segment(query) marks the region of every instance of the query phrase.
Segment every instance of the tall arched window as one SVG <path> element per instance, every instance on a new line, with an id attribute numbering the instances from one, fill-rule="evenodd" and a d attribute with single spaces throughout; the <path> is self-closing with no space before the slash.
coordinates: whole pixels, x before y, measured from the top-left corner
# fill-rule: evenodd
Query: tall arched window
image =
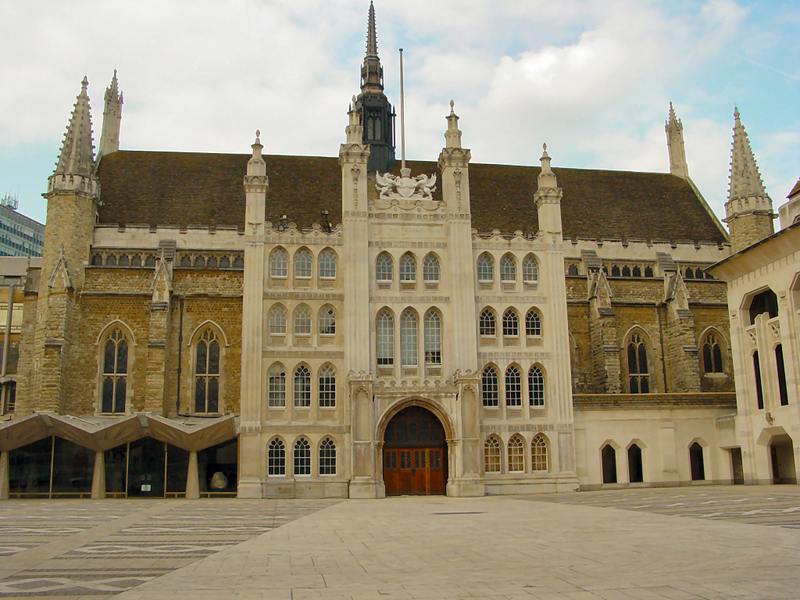
<path id="1" fill-rule="evenodd" d="M 336 401 L 336 377 L 334 369 L 329 365 L 324 365 L 318 372 L 319 407 L 326 408 L 335 407 Z"/>
<path id="2" fill-rule="evenodd" d="M 301 408 L 310 407 L 311 401 L 311 378 L 309 369 L 304 365 L 300 365 L 295 370 L 293 378 L 293 392 L 294 406 Z"/>
<path id="3" fill-rule="evenodd" d="M 283 443 L 279 438 L 275 438 L 270 443 L 268 449 L 268 475 L 285 475 L 285 447 Z"/>
<path id="4" fill-rule="evenodd" d="M 501 473 L 501 448 L 499 440 L 495 436 L 490 436 L 486 441 L 484 447 L 484 468 L 486 473 Z"/>
<path id="5" fill-rule="evenodd" d="M 294 276 L 297 278 L 310 278 L 312 275 L 312 260 L 310 252 L 305 249 L 300 249 L 295 253 L 294 260 Z"/>
<path id="6" fill-rule="evenodd" d="M 329 438 L 324 438 L 320 444 L 319 449 L 319 475 L 336 475 L 336 447 L 334 442 Z"/>
<path id="7" fill-rule="evenodd" d="M 268 317 L 269 331 L 270 335 L 277 336 L 285 335 L 287 331 L 287 317 L 286 310 L 282 305 L 276 304 L 270 309 Z"/>
<path id="8" fill-rule="evenodd" d="M 295 309 L 294 316 L 294 335 L 306 336 L 311 334 L 311 326 L 312 322 L 310 309 L 305 305 L 301 305 Z"/>
<path id="9" fill-rule="evenodd" d="M 482 372 L 482 381 L 481 386 L 483 407 L 497 407 L 499 404 L 499 388 L 497 372 L 492 365 L 487 365 Z"/>
<path id="10" fill-rule="evenodd" d="M 546 440 L 542 434 L 536 434 L 533 439 L 531 446 L 532 468 L 533 471 L 548 471 L 548 449 Z"/>
<path id="11" fill-rule="evenodd" d="M 533 255 L 529 255 L 524 258 L 522 265 L 523 282 L 528 283 L 534 283 L 538 282 L 538 264 L 535 257 Z"/>
<path id="12" fill-rule="evenodd" d="M 788 393 L 782 344 L 777 344 L 774 350 L 776 362 L 777 374 L 778 378 L 779 396 L 780 405 L 784 406 L 788 405 Z"/>
<path id="13" fill-rule="evenodd" d="M 521 379 L 519 371 L 516 367 L 512 365 L 506 370 L 505 381 L 505 385 L 506 405 L 513 407 L 521 407 Z"/>
<path id="14" fill-rule="evenodd" d="M 429 283 L 438 282 L 440 278 L 440 266 L 438 258 L 432 254 L 428 254 L 423 261 L 423 277 L 424 281 Z"/>
<path id="15" fill-rule="evenodd" d="M 530 309 L 526 315 L 526 336 L 531 337 L 539 337 L 542 335 L 541 318 L 535 309 Z"/>
<path id="16" fill-rule="evenodd" d="M 429 365 L 438 365 L 442 364 L 442 327 L 441 318 L 438 312 L 431 308 L 425 315 L 424 323 L 425 327 L 424 334 L 424 340 L 425 362 Z"/>
<path id="17" fill-rule="evenodd" d="M 628 449 L 627 453 L 628 457 L 629 481 L 631 483 L 639 483 L 643 482 L 643 475 L 642 452 L 640 447 L 634 442 Z"/>
<path id="18" fill-rule="evenodd" d="M 288 274 L 288 256 L 285 250 L 281 248 L 276 248 L 272 253 L 270 257 L 270 276 L 277 278 L 285 278 Z"/>
<path id="19" fill-rule="evenodd" d="M 376 331 L 377 349 L 376 347 L 377 362 L 378 366 L 390 366 L 394 364 L 393 355 L 394 357 L 394 328 L 393 315 L 387 308 L 379 312 L 377 316 Z"/>
<path id="20" fill-rule="evenodd" d="M 630 338 L 627 349 L 628 367 L 630 389 L 630 393 L 649 393 L 649 375 L 646 345 L 642 337 L 639 333 L 634 333 Z"/>
<path id="21" fill-rule="evenodd" d="M 524 444 L 522 440 L 518 435 L 513 435 L 509 441 L 508 446 L 508 469 L 510 473 L 521 472 L 525 472 L 524 448 Z"/>
<path id="22" fill-rule="evenodd" d="M 128 343 L 121 328 L 116 328 L 108 336 L 104 345 L 102 375 L 101 413 L 124 413 L 126 409 L 127 375 L 128 371 Z"/>
<path id="23" fill-rule="evenodd" d="M 505 255 L 501 258 L 500 265 L 500 280 L 507 283 L 516 281 L 516 263 L 512 255 Z"/>
<path id="24" fill-rule="evenodd" d="M 754 370 L 757 407 L 761 411 L 764 407 L 764 400 L 759 356 L 759 352 L 756 350 L 752 356 Z"/>
<path id="25" fill-rule="evenodd" d="M 689 448 L 690 461 L 691 477 L 693 481 L 701 480 L 705 480 L 703 448 L 698 442 L 693 442 Z"/>
<path id="26" fill-rule="evenodd" d="M 195 365 L 195 392 L 194 413 L 215 413 L 219 411 L 220 348 L 220 344 L 214 331 L 209 327 L 201 335 L 197 341 L 195 351 L 196 358 Z"/>
<path id="27" fill-rule="evenodd" d="M 517 314 L 513 309 L 508 308 L 503 315 L 503 333 L 504 337 L 518 337 L 519 333 L 519 326 Z"/>
<path id="28" fill-rule="evenodd" d="M 309 442 L 304 438 L 299 438 L 294 445 L 293 457 L 294 475 L 311 475 L 311 451 Z"/>
<path id="29" fill-rule="evenodd" d="M 718 341 L 717 335 L 713 333 L 709 333 L 706 337 L 703 347 L 703 364 L 705 373 L 723 373 L 722 352 L 721 347 Z"/>
<path id="30" fill-rule="evenodd" d="M 404 366 L 417 366 L 418 362 L 418 323 L 416 313 L 411 309 L 406 309 L 401 316 L 400 331 L 401 341 L 401 364 Z"/>
<path id="31" fill-rule="evenodd" d="M 494 312 L 489 308 L 485 308 L 480 315 L 479 325 L 480 335 L 485 336 L 496 336 L 496 320 Z"/>
<path id="32" fill-rule="evenodd" d="M 535 365 L 530 368 L 528 375 L 529 399 L 530 406 L 535 407 L 540 407 L 544 406 L 545 400 L 545 385 L 543 373 L 539 367 Z"/>
<path id="33" fill-rule="evenodd" d="M 318 263 L 319 277 L 322 279 L 334 279 L 336 276 L 337 263 L 335 254 L 330 250 L 325 249 L 319 255 L 318 259 L 319 265 Z"/>
<path id="34" fill-rule="evenodd" d="M 275 363 L 270 368 L 267 375 L 268 383 L 268 406 L 277 408 L 285 406 L 286 381 L 285 368 L 279 363 Z"/>
<path id="35" fill-rule="evenodd" d="M 493 271 L 493 262 L 490 256 L 486 254 L 482 254 L 477 261 L 477 273 L 479 282 L 492 282 L 494 278 Z"/>
<path id="36" fill-rule="evenodd" d="M 416 281 L 416 262 L 414 256 L 410 254 L 404 254 L 400 260 L 399 264 L 400 282 L 412 282 Z"/>
<path id="37" fill-rule="evenodd" d="M 318 330 L 320 335 L 325 336 L 333 336 L 336 332 L 336 319 L 334 310 L 331 306 L 327 305 L 321 308 L 318 315 Z"/>
<path id="38" fill-rule="evenodd" d="M 376 260 L 376 280 L 379 282 L 391 282 L 393 278 L 393 265 L 391 257 L 385 253 L 381 253 Z"/>
<path id="39" fill-rule="evenodd" d="M 603 480 L 603 484 L 612 484 L 617 483 L 616 452 L 616 450 L 611 444 L 606 444 L 601 451 L 601 457 Z"/>

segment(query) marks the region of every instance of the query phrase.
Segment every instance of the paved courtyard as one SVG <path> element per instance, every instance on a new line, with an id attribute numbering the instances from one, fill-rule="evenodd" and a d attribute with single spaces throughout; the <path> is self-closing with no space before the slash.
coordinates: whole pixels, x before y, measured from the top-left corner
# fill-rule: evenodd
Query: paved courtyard
<path id="1" fill-rule="evenodd" d="M 797 486 L 707 487 L 616 490 L 553 495 L 454 499 L 439 497 L 407 497 L 373 501 L 309 500 L 199 500 L 13 501 L 0 503 L 0 597 L 152 600 L 164 598 L 373 599 L 539 598 L 544 599 L 769 599 L 800 598 L 800 495 Z"/>

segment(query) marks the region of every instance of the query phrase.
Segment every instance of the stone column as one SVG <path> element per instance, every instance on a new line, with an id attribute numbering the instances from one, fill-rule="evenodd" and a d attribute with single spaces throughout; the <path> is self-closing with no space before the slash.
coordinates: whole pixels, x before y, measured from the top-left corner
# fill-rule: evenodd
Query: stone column
<path id="1" fill-rule="evenodd" d="M 105 499 L 106 495 L 106 485 L 105 468 L 104 451 L 95 451 L 95 457 L 92 484 L 91 497 L 93 499 Z"/>
<path id="2" fill-rule="evenodd" d="M 197 451 L 194 450 L 190 451 L 187 475 L 186 494 L 186 499 L 197 499 L 200 497 L 199 492 L 199 483 L 198 462 Z"/>

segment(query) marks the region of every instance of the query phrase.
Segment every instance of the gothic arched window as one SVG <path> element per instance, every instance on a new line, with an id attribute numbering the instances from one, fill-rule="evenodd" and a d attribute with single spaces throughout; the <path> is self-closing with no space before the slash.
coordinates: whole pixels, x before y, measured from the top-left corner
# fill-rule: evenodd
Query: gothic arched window
<path id="1" fill-rule="evenodd" d="M 311 334 L 312 322 L 310 309 L 305 305 L 301 305 L 295 309 L 293 321 L 294 321 L 294 334 L 302 336 L 309 335 Z"/>
<path id="2" fill-rule="evenodd" d="M 334 309 L 331 306 L 327 305 L 320 309 L 318 317 L 318 330 L 320 335 L 327 336 L 335 335 L 336 331 L 336 318 Z"/>
<path id="3" fill-rule="evenodd" d="M 287 317 L 286 310 L 282 305 L 276 304 L 270 309 L 268 317 L 269 331 L 270 335 L 277 336 L 285 335 L 287 331 Z"/>
<path id="4" fill-rule="evenodd" d="M 535 407 L 542 407 L 545 403 L 545 385 L 544 376 L 541 369 L 535 365 L 530 368 L 528 375 L 529 399 L 530 406 Z"/>
<path id="5" fill-rule="evenodd" d="M 542 434 L 538 434 L 533 437 L 531 447 L 532 467 L 532 471 L 548 471 L 548 449 L 546 440 Z"/>
<path id="6" fill-rule="evenodd" d="M 297 278 L 310 278 L 312 274 L 312 260 L 310 252 L 305 249 L 300 249 L 295 253 L 294 260 L 294 276 Z"/>
<path id="7" fill-rule="evenodd" d="M 428 254 L 423 261 L 423 278 L 425 282 L 433 283 L 440 281 L 440 266 L 438 258 L 432 254 Z"/>
<path id="8" fill-rule="evenodd" d="M 311 406 L 311 378 L 309 369 L 304 365 L 300 365 L 295 370 L 293 378 L 293 392 L 294 406 L 300 408 L 306 408 Z"/>
<path id="9" fill-rule="evenodd" d="M 497 407 L 499 404 L 499 394 L 498 375 L 493 366 L 487 364 L 482 373 L 481 389 L 483 406 L 488 407 Z"/>
<path id="10" fill-rule="evenodd" d="M 329 438 L 324 438 L 320 444 L 319 449 L 319 475 L 336 475 L 336 447 L 334 442 Z"/>
<path id="11" fill-rule="evenodd" d="M 522 265 L 523 279 L 524 283 L 534 283 L 538 282 L 539 271 L 536 259 L 533 255 L 529 255 L 524 258 Z"/>
<path id="12" fill-rule="evenodd" d="M 275 438 L 270 442 L 268 449 L 268 475 L 285 475 L 285 447 L 283 443 L 279 438 Z"/>
<path id="13" fill-rule="evenodd" d="M 401 314 L 400 332 L 401 354 L 401 364 L 405 366 L 417 366 L 418 362 L 418 323 L 416 313 L 411 309 L 407 309 Z"/>
<path id="14" fill-rule="evenodd" d="M 649 393 L 650 389 L 647 349 L 645 342 L 639 333 L 634 333 L 630 338 L 627 348 L 627 353 L 630 393 Z"/>
<path id="15" fill-rule="evenodd" d="M 335 407 L 336 403 L 336 375 L 334 369 L 329 365 L 325 365 L 318 371 L 318 380 L 319 406 L 323 408 L 328 408 Z"/>
<path id="16" fill-rule="evenodd" d="M 391 282 L 393 278 L 393 265 L 391 257 L 385 253 L 381 253 L 376 260 L 376 280 L 380 282 Z"/>
<path id="17" fill-rule="evenodd" d="M 394 357 L 394 329 L 393 314 L 387 309 L 378 312 L 376 326 L 376 338 L 377 344 L 376 353 L 378 366 L 389 366 L 394 364 L 393 355 Z"/>
<path id="18" fill-rule="evenodd" d="M 502 282 L 512 282 L 516 281 L 516 263 L 513 256 L 507 254 L 502 257 L 500 263 L 500 278 Z"/>
<path id="19" fill-rule="evenodd" d="M 521 377 L 518 369 L 512 365 L 506 370 L 505 379 L 505 389 L 506 405 L 512 407 L 521 407 Z"/>
<path id="20" fill-rule="evenodd" d="M 319 255 L 318 261 L 319 277 L 322 279 L 334 279 L 336 276 L 337 263 L 335 254 L 330 250 L 325 249 Z"/>
<path id="21" fill-rule="evenodd" d="M 503 315 L 503 334 L 506 338 L 507 336 L 516 337 L 519 335 L 519 326 L 517 314 L 514 310 L 509 308 Z"/>
<path id="22" fill-rule="evenodd" d="M 715 333 L 709 333 L 706 337 L 703 347 L 703 365 L 705 373 L 723 373 L 722 350 Z"/>
<path id="23" fill-rule="evenodd" d="M 501 472 L 501 448 L 499 440 L 495 436 L 490 436 L 486 441 L 484 447 L 484 469 L 486 473 L 497 473 Z"/>
<path id="24" fill-rule="evenodd" d="M 522 440 L 518 435 L 513 435 L 509 441 L 508 446 L 508 472 L 525 472 L 524 448 L 524 444 Z"/>
<path id="25" fill-rule="evenodd" d="M 485 308 L 480 315 L 479 326 L 480 336 L 496 336 L 496 320 L 494 312 L 489 308 Z"/>
<path id="26" fill-rule="evenodd" d="M 430 365 L 440 365 L 442 362 L 442 326 L 441 317 L 436 310 L 431 309 L 425 314 L 424 325 L 424 340 L 425 362 Z"/>
<path id="27" fill-rule="evenodd" d="M 127 377 L 128 369 L 128 342 L 121 328 L 115 328 L 108 336 L 104 345 L 102 375 L 101 412 L 106 413 L 124 413 L 126 409 Z"/>
<path id="28" fill-rule="evenodd" d="M 535 309 L 530 309 L 526 315 L 526 336 L 531 337 L 537 337 L 542 335 L 541 323 L 541 319 L 538 313 Z"/>
<path id="29" fill-rule="evenodd" d="M 286 382 L 285 367 L 279 363 L 274 363 L 267 372 L 268 394 L 268 406 L 274 408 L 281 408 L 285 406 Z"/>
<path id="30" fill-rule="evenodd" d="M 195 376 L 194 413 L 219 413 L 220 350 L 220 344 L 213 329 L 209 328 L 204 331 L 196 342 L 195 355 Z"/>
<path id="31" fill-rule="evenodd" d="M 492 282 L 494 278 L 493 271 L 493 263 L 491 257 L 487 254 L 482 254 L 477 261 L 477 273 L 479 282 Z"/>
<path id="32" fill-rule="evenodd" d="M 281 248 L 276 248 L 272 253 L 270 257 L 270 276 L 277 278 L 285 278 L 288 274 L 288 256 L 285 250 Z"/>
<path id="33" fill-rule="evenodd" d="M 400 282 L 412 282 L 416 281 L 416 262 L 413 255 L 409 254 L 404 254 L 400 260 L 399 264 Z"/>
<path id="34" fill-rule="evenodd" d="M 304 438 L 299 438 L 294 445 L 293 459 L 294 475 L 311 475 L 311 451 L 309 442 Z"/>

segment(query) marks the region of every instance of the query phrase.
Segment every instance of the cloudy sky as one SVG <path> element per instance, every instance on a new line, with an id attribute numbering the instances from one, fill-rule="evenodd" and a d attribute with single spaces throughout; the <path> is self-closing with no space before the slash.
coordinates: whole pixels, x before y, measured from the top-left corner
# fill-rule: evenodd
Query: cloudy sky
<path id="1" fill-rule="evenodd" d="M 734 105 L 738 105 L 765 183 L 777 209 L 800 175 L 800 8 L 795 1 L 693 0 L 377 0 L 378 42 L 390 100 L 399 105 L 398 47 L 404 48 L 408 158 L 435 160 L 442 146 L 449 100 L 454 99 L 465 146 L 472 149 L 473 162 L 536 164 L 546 141 L 555 166 L 667 172 L 669 168 L 664 129 L 670 99 L 683 122 L 690 175 L 719 216 L 724 214 Z M 335 156 L 343 139 L 348 100 L 358 92 L 360 64 L 364 54 L 368 0 L 0 0 L 0 194 L 19 194 L 21 212 L 44 222 L 47 208 L 41 194 L 51 173 L 82 77 L 89 77 L 96 141 L 101 127 L 104 92 L 116 68 L 125 97 L 121 136 L 121 149 L 247 153 L 256 128 L 260 128 L 266 153 Z"/>

